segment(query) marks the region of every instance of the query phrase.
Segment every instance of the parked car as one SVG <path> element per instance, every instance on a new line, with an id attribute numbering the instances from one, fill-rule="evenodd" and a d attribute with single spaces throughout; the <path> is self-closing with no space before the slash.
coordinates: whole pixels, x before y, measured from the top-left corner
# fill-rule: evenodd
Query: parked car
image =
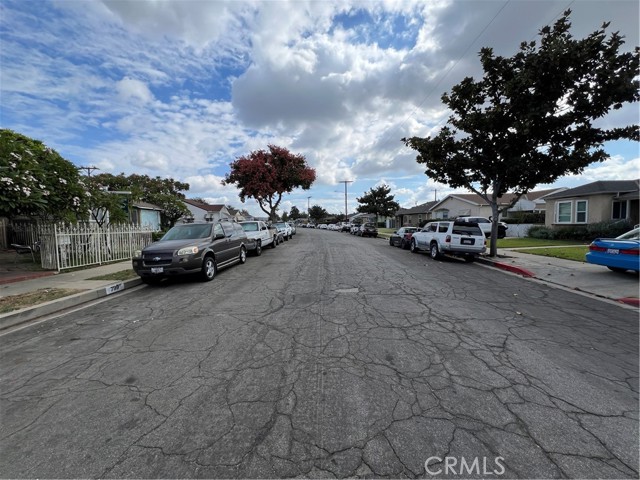
<path id="1" fill-rule="evenodd" d="M 414 254 L 422 250 L 428 250 L 432 259 L 437 259 L 444 254 L 463 257 L 466 262 L 473 262 L 479 254 L 486 251 L 486 239 L 478 224 L 466 221 L 441 221 L 428 223 L 420 230 L 412 234 L 410 249 Z"/>
<path id="2" fill-rule="evenodd" d="M 297 227 L 295 223 L 288 223 L 292 231 L 292 235 L 295 235 L 297 233 L 296 230 Z"/>
<path id="3" fill-rule="evenodd" d="M 342 222 L 341 225 L 341 231 L 344 232 L 349 232 L 351 227 L 351 223 L 347 222 Z"/>
<path id="4" fill-rule="evenodd" d="M 132 261 L 133 268 L 145 284 L 158 284 L 163 278 L 187 274 L 198 273 L 203 281 L 212 281 L 218 270 L 236 263 L 245 264 L 247 254 L 247 245 L 250 241 L 242 228 L 239 224 L 227 222 L 217 223 L 192 223 L 177 225 L 170 229 L 161 239 L 134 253 Z"/>
<path id="5" fill-rule="evenodd" d="M 393 232 L 389 238 L 389 242 L 391 246 L 397 246 L 403 249 L 408 249 L 411 243 L 411 238 L 413 233 L 419 230 L 417 227 L 401 227 L 401 228 Z"/>
<path id="6" fill-rule="evenodd" d="M 486 238 L 490 238 L 491 234 L 492 223 L 491 219 L 486 217 L 472 216 L 461 216 L 454 219 L 457 221 L 476 223 L 480 227 L 484 234 Z M 498 222 L 498 238 L 501 239 L 506 237 L 506 232 L 508 228 L 507 224 L 503 222 Z"/>
<path id="7" fill-rule="evenodd" d="M 361 224 L 355 223 L 351 225 L 350 230 L 350 234 L 355 235 L 357 234 L 360 228 Z"/>
<path id="8" fill-rule="evenodd" d="M 377 228 L 376 227 L 374 223 L 372 223 L 368 222 L 361 225 L 359 231 L 358 229 L 357 235 L 363 237 L 367 236 L 370 237 L 377 238 L 378 234 Z"/>
<path id="9" fill-rule="evenodd" d="M 288 223 L 284 222 L 274 222 L 273 225 L 282 235 L 285 242 L 292 238 L 292 230 Z"/>
<path id="10" fill-rule="evenodd" d="M 609 269 L 616 272 L 623 272 L 629 270 L 640 272 L 640 228 L 636 228 L 614 239 L 600 238 L 595 239 L 589 246 L 589 251 L 585 257 L 588 263 L 605 266 Z"/>
<path id="11" fill-rule="evenodd" d="M 246 221 L 238 223 L 245 232 L 248 238 L 254 241 L 252 245 L 247 249 L 257 256 L 260 256 L 263 248 L 270 246 L 274 249 L 277 245 L 277 236 L 272 234 L 265 222 L 259 221 Z"/>
<path id="12" fill-rule="evenodd" d="M 319 229 L 325 229 L 326 231 L 327 227 L 327 224 L 318 224 L 317 227 Z"/>

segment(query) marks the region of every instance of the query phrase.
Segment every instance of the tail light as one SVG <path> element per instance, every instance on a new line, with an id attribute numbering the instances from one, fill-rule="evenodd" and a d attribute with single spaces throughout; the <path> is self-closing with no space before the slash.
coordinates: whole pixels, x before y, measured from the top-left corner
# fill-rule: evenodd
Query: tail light
<path id="1" fill-rule="evenodd" d="M 592 242 L 589 246 L 589 250 L 592 251 L 594 251 L 603 252 L 607 250 L 607 248 L 598 246 L 593 243 Z"/>
<path id="2" fill-rule="evenodd" d="M 633 255 L 640 255 L 640 249 L 623 249 L 625 250 L 620 250 L 620 254 Z"/>
<path id="3" fill-rule="evenodd" d="M 448 234 L 445 238 L 445 242 L 448 243 L 452 242 L 451 241 L 451 236 L 449 235 Z"/>

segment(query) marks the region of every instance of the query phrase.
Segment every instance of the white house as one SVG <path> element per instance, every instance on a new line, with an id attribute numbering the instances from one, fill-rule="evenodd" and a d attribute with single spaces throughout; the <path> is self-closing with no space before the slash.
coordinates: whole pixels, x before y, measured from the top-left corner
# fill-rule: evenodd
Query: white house
<path id="1" fill-rule="evenodd" d="M 233 217 L 225 205 L 218 204 L 216 205 L 211 205 L 188 199 L 185 199 L 184 202 L 189 210 L 193 221 L 202 221 L 217 222 L 221 220 L 232 220 Z"/>

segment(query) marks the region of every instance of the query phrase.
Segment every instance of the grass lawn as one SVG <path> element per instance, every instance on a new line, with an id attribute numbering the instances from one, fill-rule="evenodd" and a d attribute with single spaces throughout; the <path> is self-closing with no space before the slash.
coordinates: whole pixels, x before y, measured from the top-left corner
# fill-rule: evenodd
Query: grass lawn
<path id="1" fill-rule="evenodd" d="M 516 252 L 538 255 L 570 260 L 584 262 L 585 260 L 585 255 L 588 251 L 588 246 L 579 246 L 577 247 L 541 248 L 521 250 L 515 250 Z"/>
<path id="2" fill-rule="evenodd" d="M 50 289 L 41 289 L 34 292 L 16 295 L 13 295 L 0 298 L 0 313 L 7 313 L 16 310 L 28 307 L 78 293 L 82 292 L 84 290 L 70 289 L 60 289 L 52 288 Z"/>
<path id="3" fill-rule="evenodd" d="M 127 269 L 129 270 L 124 270 L 100 276 L 90 278 L 87 280 L 113 280 L 122 281 L 138 277 L 138 276 L 133 269 Z"/>
<path id="4" fill-rule="evenodd" d="M 524 237 L 526 238 L 509 238 L 499 239 L 497 244 L 498 248 L 511 248 L 534 247 L 557 246 L 565 246 L 578 245 L 587 243 L 574 240 L 548 240 Z M 488 239 L 488 245 L 491 243 Z"/>

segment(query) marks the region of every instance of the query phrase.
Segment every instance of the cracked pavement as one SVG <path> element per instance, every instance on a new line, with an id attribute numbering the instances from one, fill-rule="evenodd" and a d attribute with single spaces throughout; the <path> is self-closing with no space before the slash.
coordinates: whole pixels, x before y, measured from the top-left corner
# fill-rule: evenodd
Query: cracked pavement
<path id="1" fill-rule="evenodd" d="M 156 288 L 148 287 L 3 336 L 0 351 L 1 394 L 0 476 L 4 478 L 180 478 L 381 477 L 402 478 L 638 478 L 638 312 L 511 276 L 483 266 L 447 259 L 439 261 L 390 247 L 385 242 L 332 232 L 301 229 L 291 242 L 219 273 L 212 283 L 182 279 Z M 480 461 L 480 471 L 459 473 L 461 459 Z M 432 456 L 443 460 L 429 469 L 443 471 L 439 476 L 425 472 L 425 461 Z M 503 457 L 504 474 L 492 475 L 496 457 Z M 446 456 L 459 460 L 455 473 L 444 468 Z M 484 458 L 490 471 L 481 471 Z"/>

